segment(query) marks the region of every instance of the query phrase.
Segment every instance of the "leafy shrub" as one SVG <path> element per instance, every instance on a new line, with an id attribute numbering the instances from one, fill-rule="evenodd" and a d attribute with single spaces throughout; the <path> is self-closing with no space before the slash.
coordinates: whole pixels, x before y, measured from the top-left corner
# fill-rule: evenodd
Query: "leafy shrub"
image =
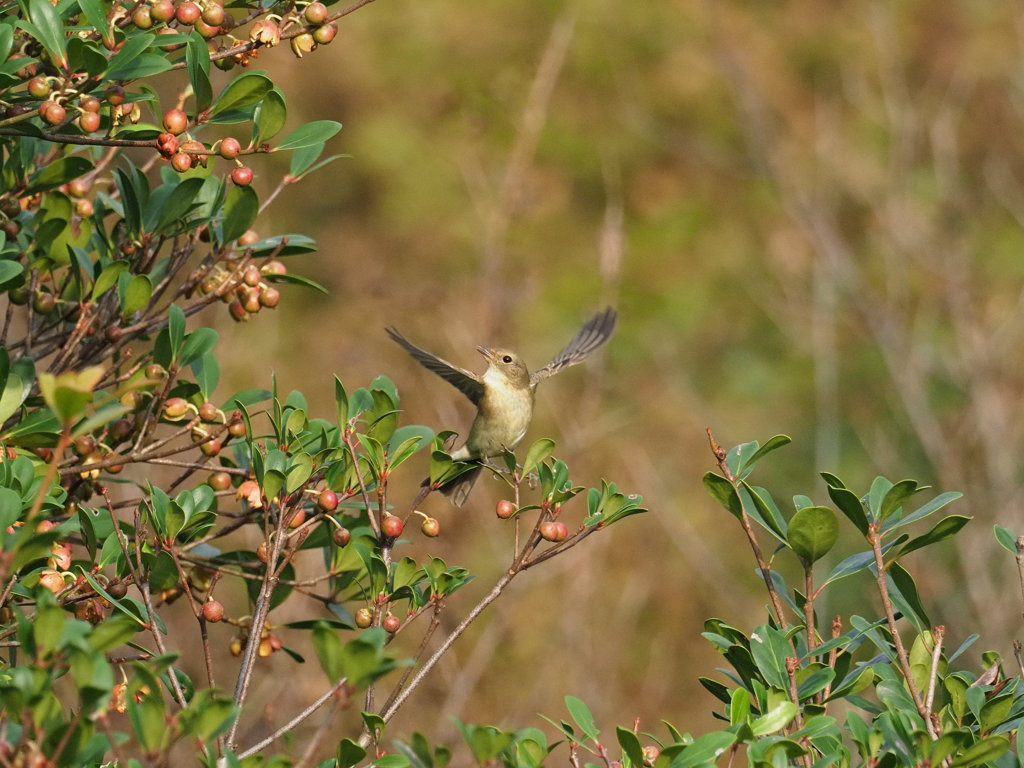
<path id="1" fill-rule="evenodd" d="M 532 445 L 521 468 L 505 456 L 510 497 L 502 511 L 517 553 L 491 591 L 429 650 L 449 598 L 473 577 L 461 566 L 400 556 L 410 521 L 428 538 L 441 534 L 440 524 L 416 508 L 442 481 L 468 469 L 443 451 L 446 434 L 399 422 L 399 395 L 384 376 L 350 392 L 336 379 L 336 412 L 331 420 L 313 417 L 302 394 L 254 387 L 214 402 L 219 381 L 215 330 L 189 326 L 189 319 L 221 303 L 236 322 L 278 306 L 282 282 L 319 288 L 284 264 L 316 247 L 295 233 L 260 239 L 251 229 L 260 211 L 281 191 L 335 158 L 321 156 L 339 124 L 316 120 L 277 140 L 288 116 L 285 95 L 265 73 L 244 69 L 283 40 L 299 58 L 334 39 L 337 21 L 367 1 L 336 12 L 319 2 L 249 3 L 77 0 L 30 0 L 6 6 L 0 21 L 0 153 L 0 289 L 9 301 L 0 334 L 0 628 L 5 653 L 0 669 L 0 765 L 168 765 L 197 760 L 207 766 L 306 763 L 328 750 L 344 766 L 375 758 L 382 729 L 449 647 L 513 578 L 643 507 L 608 483 L 587 492 L 577 528 L 550 541 L 544 524 L 571 518 L 581 491 L 546 439 Z M 289 642 L 307 635 L 327 678 L 320 695 L 273 733 L 253 742 L 238 729 L 256 723 L 260 707 L 250 694 L 263 658 L 281 650 L 302 661 Z M 358 696 L 365 711 L 361 731 L 334 733 L 329 716 L 306 742 L 272 758 L 264 754 L 329 702 L 334 712 Z M 262 204 L 253 185 L 252 155 L 291 151 L 290 170 Z M 388 494 L 395 472 L 422 473 L 406 461 L 428 447 L 431 480 L 410 503 Z M 162 105 L 152 81 L 179 72 L 187 80 L 173 106 Z M 201 647 L 201 681 L 185 674 L 182 652 Z M 395 653 L 391 643 L 419 631 L 418 654 Z M 215 93 L 210 67 L 242 70 Z M 185 600 L 195 621 L 172 622 L 167 606 Z M 271 623 L 271 613 L 286 603 L 298 619 Z M 539 489 L 519 491 L 528 476 L 539 478 Z M 316 576 L 305 576 L 301 562 L 317 561 Z"/>

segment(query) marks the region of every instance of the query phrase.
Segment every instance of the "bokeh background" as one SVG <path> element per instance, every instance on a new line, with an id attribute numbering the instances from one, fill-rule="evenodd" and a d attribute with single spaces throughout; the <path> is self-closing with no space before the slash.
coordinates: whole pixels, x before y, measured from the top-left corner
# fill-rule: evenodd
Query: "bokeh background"
<path id="1" fill-rule="evenodd" d="M 259 221 L 261 236 L 294 230 L 317 238 L 320 253 L 292 266 L 330 288 L 329 297 L 288 288 L 277 317 L 235 326 L 222 315 L 223 393 L 276 380 L 281 390 L 302 389 L 316 414 L 332 415 L 332 373 L 353 389 L 384 373 L 399 385 L 406 422 L 465 430 L 472 410 L 455 390 L 414 363 L 382 333 L 388 324 L 449 360 L 480 369 L 474 345 L 500 343 L 518 349 L 533 367 L 546 363 L 590 313 L 609 302 L 621 309 L 620 329 L 601 357 L 544 384 L 529 439 L 550 435 L 580 484 L 596 485 L 603 476 L 643 495 L 650 509 L 523 577 L 461 641 L 388 730 L 391 737 L 423 729 L 442 742 L 457 740 L 447 715 L 509 727 L 544 726 L 536 712 L 561 718 L 565 693 L 586 699 L 606 730 L 619 723 L 657 729 L 661 717 L 695 733 L 709 727 L 716 702 L 696 681 L 719 663 L 699 634 L 705 618 L 715 615 L 747 631 L 763 621 L 765 597 L 741 530 L 702 490 L 701 475 L 713 467 L 704 429 L 726 445 L 786 432 L 795 442 L 765 463 L 759 477 L 785 508 L 793 492 L 828 502 L 818 471 L 832 471 L 863 492 L 877 473 L 966 492 L 954 511 L 976 517 L 956 541 L 908 563 L 936 623 L 945 623 L 953 647 L 975 630 L 1004 655 L 1021 622 L 1013 560 L 993 542 L 992 523 L 1022 530 L 1020 488 L 1024 243 L 1023 7 L 1011 2 L 669 0 L 627 4 L 598 0 L 541 3 L 378 0 L 344 19 L 337 41 L 298 62 L 282 49 L 259 59 L 288 93 L 292 122 L 330 118 L 345 124 L 329 151 L 350 155 L 287 190 Z M 491 585 L 509 561 L 511 529 L 492 515 L 499 483 L 484 480 L 461 512 L 432 497 L 426 506 L 444 528 L 436 542 L 412 536 L 416 554 L 436 554 L 481 574 L 449 604 L 452 623 Z M 302 702 L 323 689 L 320 670 L 275 653 L 259 694 L 280 702 L 282 679 Z M 821 606 L 823 614 L 875 611 L 863 576 Z M 286 170 L 286 158 L 257 165 L 257 186 L 266 195 Z M 845 532 L 831 562 L 857 551 L 858 541 Z M 416 477 L 394 492 L 413 494 Z"/>

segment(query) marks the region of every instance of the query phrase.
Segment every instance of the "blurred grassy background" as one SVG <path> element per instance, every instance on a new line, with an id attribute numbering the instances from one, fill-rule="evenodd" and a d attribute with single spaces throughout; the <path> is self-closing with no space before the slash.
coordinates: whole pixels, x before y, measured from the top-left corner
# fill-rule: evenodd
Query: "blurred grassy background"
<path id="1" fill-rule="evenodd" d="M 381 329 L 393 323 L 414 341 L 466 367 L 480 368 L 474 345 L 498 342 L 518 349 L 533 367 L 547 362 L 590 312 L 609 302 L 619 306 L 622 324 L 603 358 L 544 384 L 529 439 L 552 436 L 578 483 L 596 485 L 602 476 L 643 494 L 652 514 L 630 520 L 522 579 L 465 637 L 389 730 L 389 736 L 424 728 L 443 740 L 454 736 L 446 715 L 507 726 L 542 725 L 535 712 L 561 717 L 563 694 L 582 696 L 606 729 L 617 723 L 655 729 L 660 717 L 696 733 L 709 726 L 714 701 L 696 682 L 718 662 L 699 634 L 705 617 L 717 616 L 748 630 L 762 621 L 764 597 L 739 527 L 701 490 L 701 475 L 713 466 L 703 428 L 727 445 L 784 432 L 796 440 L 760 471 L 781 504 L 798 491 L 828 501 L 816 471 L 830 470 L 865 492 L 874 474 L 915 478 L 968 494 L 954 511 L 977 516 L 944 560 L 911 560 L 923 596 L 955 646 L 984 620 L 985 646 L 1007 653 L 1020 611 L 998 599 L 1014 584 L 1012 557 L 997 553 L 990 525 L 1020 526 L 1022 280 L 1024 236 L 1020 6 L 1007 2 L 745 2 L 685 0 L 663 3 L 381 2 L 343 19 L 337 41 L 298 62 L 281 50 L 259 59 L 288 93 L 292 120 L 337 119 L 346 126 L 329 149 L 351 155 L 288 190 L 260 222 L 260 235 L 294 230 L 317 238 L 321 253 L 293 267 L 330 287 L 330 297 L 288 288 L 277 317 L 240 325 L 221 322 L 225 393 L 278 378 L 281 389 L 300 388 L 320 416 L 333 413 L 331 373 L 355 388 L 384 372 L 399 385 L 407 422 L 465 430 L 471 411 L 459 393 L 409 360 Z M 483 481 L 464 511 L 429 500 L 445 532 L 429 544 L 414 533 L 415 548 L 482 573 L 449 607 L 453 623 L 505 567 L 512 537 L 492 511 L 499 484 Z M 277 655 L 267 662 L 310 692 L 321 690 L 320 672 Z M 288 161 L 272 157 L 256 169 L 265 194 Z M 853 604 L 840 594 L 821 608 L 825 619 Z M 858 550 L 846 533 L 831 562 Z M 863 600 L 864 581 L 848 584 L 849 597 Z M 271 680 L 262 695 L 280 695 Z"/>

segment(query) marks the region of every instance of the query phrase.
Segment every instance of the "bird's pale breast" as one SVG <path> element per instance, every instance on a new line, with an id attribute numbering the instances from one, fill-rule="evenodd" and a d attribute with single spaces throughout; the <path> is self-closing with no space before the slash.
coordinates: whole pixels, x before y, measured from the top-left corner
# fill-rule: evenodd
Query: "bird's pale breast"
<path id="1" fill-rule="evenodd" d="M 531 421 L 535 394 L 530 386 L 518 386 L 503 376 L 498 375 L 490 376 L 484 375 L 484 394 L 479 404 L 479 409 L 464 447 L 468 458 L 484 458 L 493 456 L 505 449 L 514 450 L 523 439 Z"/>

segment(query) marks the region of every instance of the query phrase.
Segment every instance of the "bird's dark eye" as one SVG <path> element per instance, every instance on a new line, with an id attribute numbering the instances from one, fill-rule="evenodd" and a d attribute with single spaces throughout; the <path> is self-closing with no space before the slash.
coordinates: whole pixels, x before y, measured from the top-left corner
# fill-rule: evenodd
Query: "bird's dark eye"
<path id="1" fill-rule="evenodd" d="M 507 364 L 511 363 L 513 359 L 510 355 L 505 355 L 502 357 L 502 361 Z"/>

